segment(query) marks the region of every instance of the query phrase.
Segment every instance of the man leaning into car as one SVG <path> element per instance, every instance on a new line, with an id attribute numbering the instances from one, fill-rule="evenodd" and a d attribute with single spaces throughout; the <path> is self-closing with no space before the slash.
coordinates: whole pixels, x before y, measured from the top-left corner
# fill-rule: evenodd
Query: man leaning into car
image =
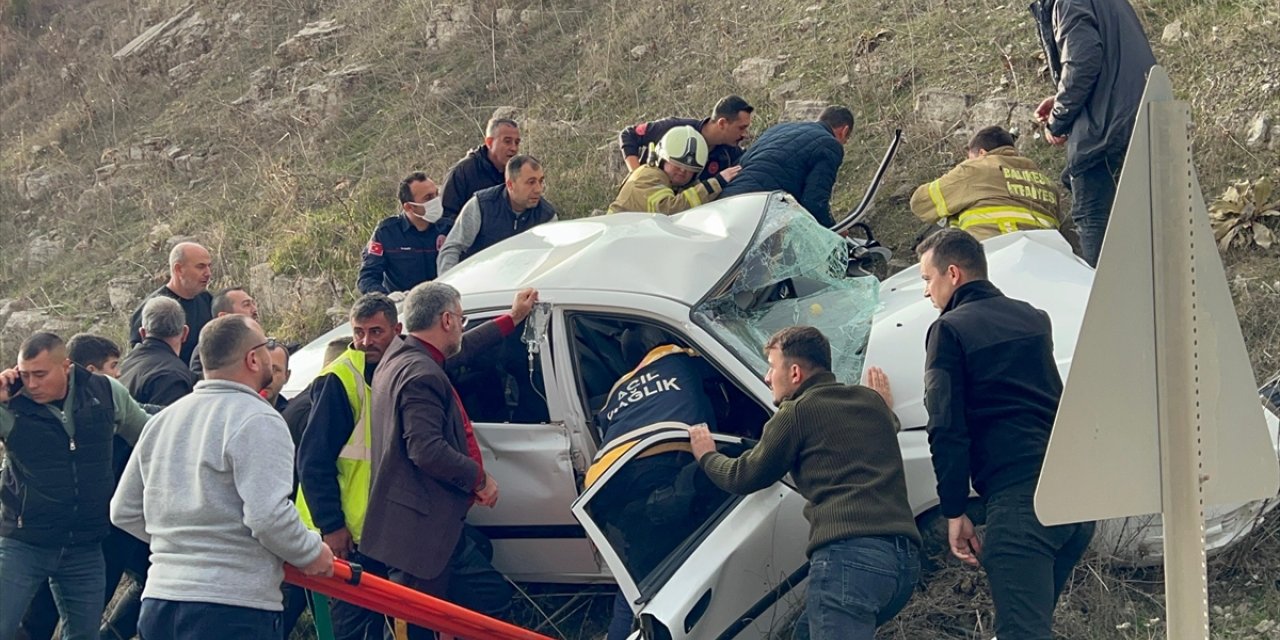
<path id="1" fill-rule="evenodd" d="M 775 334 L 764 347 L 769 366 L 765 377 L 779 409 L 764 427 L 760 443 L 736 459 L 717 452 L 706 426 L 691 428 L 692 453 L 713 483 L 731 493 L 746 494 L 768 488 L 790 473 L 797 491 L 806 498 L 805 518 L 811 523 L 807 551 L 811 565 L 805 611 L 793 632 L 796 640 L 873 640 L 876 628 L 894 617 L 908 601 L 920 577 L 920 538 L 907 497 L 905 474 L 897 438 L 898 421 L 883 399 L 868 387 L 839 384 L 831 370 L 831 346 L 821 332 L 811 327 L 790 327 Z"/>

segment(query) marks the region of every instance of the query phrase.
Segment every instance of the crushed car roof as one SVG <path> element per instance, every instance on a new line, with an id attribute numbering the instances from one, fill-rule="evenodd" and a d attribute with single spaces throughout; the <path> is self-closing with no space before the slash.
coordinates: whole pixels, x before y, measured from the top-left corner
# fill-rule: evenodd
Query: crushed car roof
<path id="1" fill-rule="evenodd" d="M 572 289 L 634 292 L 673 299 L 693 306 L 733 268 L 752 239 L 764 215 L 771 194 L 745 194 L 704 205 L 674 216 L 639 213 L 623 213 L 556 222 L 537 226 L 467 258 L 439 280 L 457 287 L 462 294 L 514 291 L 529 287 L 544 291 Z"/>

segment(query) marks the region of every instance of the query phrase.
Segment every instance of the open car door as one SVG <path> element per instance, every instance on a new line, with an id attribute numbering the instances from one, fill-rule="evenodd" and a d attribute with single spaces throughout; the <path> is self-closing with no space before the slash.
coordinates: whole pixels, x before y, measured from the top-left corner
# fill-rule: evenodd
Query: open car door
<path id="1" fill-rule="evenodd" d="M 587 487 L 571 508 L 612 571 L 624 595 L 640 619 L 642 637 L 653 640 L 768 638 L 790 620 L 789 612 L 803 602 L 793 590 L 807 575 L 806 544 L 809 528 L 801 513 L 805 500 L 783 482 L 745 497 L 728 494 L 711 483 L 690 454 L 687 426 L 677 423 L 661 423 L 637 431 L 603 449 L 587 476 Z M 738 437 L 713 434 L 721 452 L 735 456 L 749 447 Z"/>

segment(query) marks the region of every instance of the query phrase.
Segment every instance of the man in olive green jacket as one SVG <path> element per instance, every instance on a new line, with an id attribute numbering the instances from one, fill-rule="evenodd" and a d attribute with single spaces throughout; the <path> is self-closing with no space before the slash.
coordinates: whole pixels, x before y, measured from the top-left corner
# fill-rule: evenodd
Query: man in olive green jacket
<path id="1" fill-rule="evenodd" d="M 811 526 L 807 552 L 811 563 L 805 613 L 798 622 L 795 637 L 802 640 L 873 640 L 876 628 L 894 617 L 908 601 L 920 576 L 920 538 L 908 499 L 904 468 L 897 436 L 898 420 L 878 393 L 864 386 L 839 384 L 831 370 L 831 352 L 828 340 L 814 327 L 791 327 L 774 334 L 765 347 L 769 368 L 766 377 L 779 410 L 764 427 L 759 444 L 735 459 L 718 452 L 705 426 L 691 428 L 692 453 L 712 482 L 725 491 L 742 495 L 766 489 L 790 473 L 796 490 L 808 501 L 803 513 Z"/>

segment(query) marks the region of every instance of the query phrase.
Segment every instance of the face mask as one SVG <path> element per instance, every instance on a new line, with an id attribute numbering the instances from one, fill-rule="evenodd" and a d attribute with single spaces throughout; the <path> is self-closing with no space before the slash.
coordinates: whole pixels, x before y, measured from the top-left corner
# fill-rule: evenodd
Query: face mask
<path id="1" fill-rule="evenodd" d="M 413 203 L 423 208 L 423 214 L 410 213 L 413 215 L 429 223 L 434 223 L 440 220 L 443 214 L 443 208 L 442 199 L 438 197 L 424 203 Z"/>

